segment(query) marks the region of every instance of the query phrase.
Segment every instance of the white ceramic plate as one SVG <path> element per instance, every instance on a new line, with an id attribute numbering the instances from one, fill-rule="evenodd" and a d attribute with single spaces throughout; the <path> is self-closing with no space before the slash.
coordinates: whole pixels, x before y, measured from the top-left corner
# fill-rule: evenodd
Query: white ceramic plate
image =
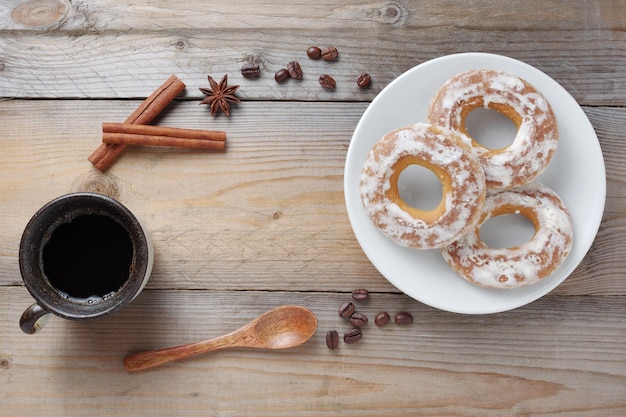
<path id="1" fill-rule="evenodd" d="M 384 88 L 365 111 L 353 134 L 347 155 L 344 176 L 344 190 L 347 210 L 351 224 L 358 241 L 368 258 L 386 279 L 403 292 L 417 300 L 436 308 L 457 313 L 482 314 L 506 311 L 529 303 L 547 294 L 569 276 L 581 261 L 591 246 L 599 227 L 604 208 L 606 188 L 604 161 L 597 137 L 583 110 L 564 88 L 544 73 L 525 63 L 503 56 L 481 53 L 465 53 L 442 57 L 420 64 L 400 76 Z M 437 250 L 419 250 L 400 247 L 382 234 L 370 221 L 360 202 L 359 177 L 363 162 L 374 143 L 391 130 L 409 124 L 426 121 L 427 111 L 431 99 L 440 86 L 452 76 L 466 70 L 480 68 L 498 69 L 513 73 L 528 81 L 544 94 L 551 104 L 557 116 L 560 132 L 559 146 L 549 166 L 537 179 L 559 193 L 571 213 L 574 226 L 574 243 L 571 253 L 558 270 L 537 284 L 514 290 L 485 289 L 474 285 L 461 278 L 449 268 Z"/>

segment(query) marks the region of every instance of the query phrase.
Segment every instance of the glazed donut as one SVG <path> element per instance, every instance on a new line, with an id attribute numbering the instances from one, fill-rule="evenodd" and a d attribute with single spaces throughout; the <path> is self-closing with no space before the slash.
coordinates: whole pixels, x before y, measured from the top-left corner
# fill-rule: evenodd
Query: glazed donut
<path id="1" fill-rule="evenodd" d="M 476 224 L 479 218 L 486 193 L 486 186 L 484 174 L 477 156 L 462 141 L 457 134 L 447 129 L 423 123 L 419 123 L 397 129 L 387 134 L 375 144 L 368 154 L 360 175 L 360 192 L 362 203 L 369 217 L 382 233 L 401 246 L 423 249 L 440 248 L 456 240 Z M 402 171 L 412 164 L 420 165 L 432 171 L 442 183 L 442 198 L 438 206 L 431 210 L 423 210 L 412 207 L 401 199 L 398 187 L 398 180 Z"/>
<path id="2" fill-rule="evenodd" d="M 491 189 L 509 188 L 527 183 L 535 179 L 548 165 L 557 147 L 558 139 L 558 127 L 556 118 L 550 105 L 544 96 L 526 81 L 514 75 L 502 71 L 481 69 L 461 73 L 448 80 L 439 90 L 431 101 L 427 119 L 429 123 L 443 126 L 462 133 L 466 140 L 478 154 L 486 175 L 487 187 Z M 506 116 L 514 122 L 517 127 L 516 137 L 511 145 L 498 149 L 490 149 L 480 144 L 469 135 L 465 125 L 467 117 L 472 110 L 481 107 L 492 109 Z"/>
<path id="3" fill-rule="evenodd" d="M 497 288 L 517 288 L 535 283 L 548 276 L 560 266 L 571 250 L 573 239 L 573 226 L 566 207 L 556 193 L 543 184 L 534 182 L 515 188 L 504 190 L 492 190 L 488 191 L 482 215 L 476 227 L 461 239 L 442 249 L 443 257 L 453 270 L 467 280 L 482 287 Z M 480 227 L 490 218 L 505 214 L 520 214 L 526 217 L 534 224 L 535 233 L 529 241 L 519 246 L 508 248 L 490 248 L 479 237 Z"/>

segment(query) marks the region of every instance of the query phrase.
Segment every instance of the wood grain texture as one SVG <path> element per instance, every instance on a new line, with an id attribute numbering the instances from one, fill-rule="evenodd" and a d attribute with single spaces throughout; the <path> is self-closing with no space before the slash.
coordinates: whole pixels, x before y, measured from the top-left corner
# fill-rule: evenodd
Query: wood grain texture
<path id="1" fill-rule="evenodd" d="M 623 0 L 550 2 L 545 0 L 389 1 L 324 0 L 317 2 L 275 0 L 262 2 L 139 0 L 7 0 L 0 2 L 0 326 L 0 416 L 366 416 L 413 417 L 417 416 L 502 417 L 542 416 L 607 417 L 626 415 L 626 182 L 626 4 Z M 376 271 L 355 240 L 344 206 L 343 169 L 351 135 L 370 101 L 392 80 L 415 65 L 448 54 L 472 51 L 504 54 L 536 66 L 561 84 L 582 105 L 598 136 L 606 164 L 607 196 L 601 227 L 591 249 L 573 274 L 548 296 L 506 313 L 472 316 L 439 311 L 403 295 Z M 21 282 L 17 258 L 20 235 L 30 216 L 44 203 L 61 194 L 78 190 L 102 192 L 120 200 L 143 220 L 154 241 L 156 256 L 153 274 L 145 290 L 130 306 L 103 320 L 76 323 L 55 318 L 38 335 L 24 335 L 17 324 L 21 313 L 33 300 Z M 230 332 L 272 307 L 295 303 L 313 309 L 320 323 L 314 338 L 292 350 L 268 352 L 240 349 L 212 353 L 142 373 L 125 373 L 121 360 L 129 353 L 199 341 Z M 172 73 L 188 87 L 153 123 L 164 126 L 227 131 L 228 140 L 225 152 L 130 146 L 107 173 L 98 172 L 86 159 L 101 142 L 101 122 L 121 122 Z M 335 328 L 342 336 L 351 326 L 336 313 L 354 288 L 369 288 L 372 297 L 356 306 L 370 318 L 362 342 L 329 350 L 324 333 Z M 210 116 L 198 88 L 208 86 L 207 74 L 220 78 L 227 73 L 244 103 L 234 107 L 230 118 Z M 413 313 L 412 325 L 375 327 L 373 317 L 382 311 Z M 272 75 L 295 59 L 302 65 L 304 80 L 276 84 Z M 337 62 L 312 61 L 305 54 L 310 45 L 338 47 Z M 261 79 L 244 79 L 239 71 L 247 61 L 261 65 Z M 316 80 L 324 72 L 338 80 L 335 92 L 324 91 Z M 355 78 L 363 71 L 372 74 L 371 88 L 358 89 Z"/>
<path id="2" fill-rule="evenodd" d="M 348 25 L 360 29 L 370 29 L 386 25 L 401 25 L 412 27 L 448 26 L 471 27 L 480 24 L 480 28 L 491 29 L 495 28 L 512 29 L 526 28 L 533 29 L 568 29 L 575 27 L 616 30 L 626 27 L 621 15 L 626 12 L 624 4 L 618 1 L 592 2 L 573 0 L 566 5 L 538 0 L 511 0 L 505 8 L 500 3 L 486 0 L 474 0 L 471 5 L 459 1 L 445 0 L 433 4 L 423 1 L 414 2 L 402 1 L 375 1 L 357 2 L 353 0 L 327 0 L 311 3 L 304 1 L 277 1 L 255 4 L 221 2 L 212 4 L 196 0 L 190 0 L 186 7 L 163 0 L 138 0 L 129 4 L 117 2 L 113 0 L 89 1 L 46 0 L 25 2 L 21 0 L 6 0 L 0 9 L 1 27 L 6 30 L 39 31 L 44 27 L 51 26 L 57 31 L 68 31 L 82 29 L 94 31 L 163 31 L 169 28 L 186 28 L 198 30 L 233 28 L 245 29 L 266 27 L 277 29 L 286 28 L 309 29 L 313 28 L 330 29 L 344 28 Z"/>
<path id="3" fill-rule="evenodd" d="M 208 291 L 145 291 L 131 306 L 114 316 L 88 324 L 55 319 L 37 336 L 22 335 L 16 324 L 21 308 L 30 302 L 25 289 L 17 287 L 0 287 L 0 298 L 13 301 L 0 311 L 0 330 L 3 337 L 0 353 L 0 394 L 3 415 L 38 416 L 75 415 L 87 410 L 93 416 L 123 415 L 146 416 L 197 415 L 290 416 L 297 415 L 334 416 L 340 413 L 368 416 L 482 416 L 541 415 L 614 416 L 626 413 L 626 333 L 622 330 L 626 317 L 626 304 L 621 297 L 549 297 L 515 311 L 487 316 L 465 316 L 438 311 L 397 295 L 374 294 L 356 308 L 371 317 L 384 309 L 391 314 L 406 310 L 415 316 L 414 323 L 405 327 L 391 323 L 381 329 L 370 322 L 364 329 L 363 341 L 353 345 L 341 344 L 336 351 L 325 346 L 325 332 L 335 328 L 341 335 L 351 327 L 336 314 L 339 304 L 350 299 L 348 293 L 328 293 Z M 273 306 L 296 304 L 311 307 L 319 320 L 318 332 L 305 344 L 292 350 L 265 352 L 242 349 L 212 353 L 137 374 L 126 374 L 121 363 L 127 353 L 200 340 L 231 331 Z M 32 401 L 34 393 L 46 401 Z"/>
<path id="4" fill-rule="evenodd" d="M 570 2 L 566 4 L 537 1 L 534 7 L 522 0 L 510 1 L 505 8 L 497 2 L 475 1 L 469 9 L 463 2 L 325 2 L 318 4 L 286 2 L 261 6 L 196 1 L 184 8 L 169 2 L 135 2 L 132 6 L 110 1 L 55 1 L 67 10 L 57 23 L 42 26 L 17 23 L 12 11 L 18 2 L 8 2 L 0 12 L 0 61 L 1 67 L 0 96 L 27 98 L 129 98 L 146 97 L 165 75 L 176 74 L 195 89 L 189 89 L 189 97 L 200 97 L 197 87 L 205 86 L 207 72 L 214 76 L 229 74 L 232 83 L 244 83 L 239 95 L 243 98 L 281 100 L 369 100 L 394 78 L 414 66 L 441 55 L 465 52 L 484 51 L 511 56 L 536 66 L 558 81 L 583 105 L 624 105 L 626 98 L 625 7 L 622 2 Z M 332 64 L 309 60 L 304 51 L 312 44 L 337 46 L 341 58 Z M 302 81 L 277 85 L 272 75 L 292 60 L 299 60 L 305 75 Z M 263 70 L 261 80 L 243 80 L 238 69 L 247 61 L 257 61 Z M 323 72 L 332 75 L 338 83 L 336 91 L 328 92 L 319 87 L 317 79 Z M 372 74 L 372 88 L 365 90 L 358 89 L 354 81 L 362 70 Z"/>

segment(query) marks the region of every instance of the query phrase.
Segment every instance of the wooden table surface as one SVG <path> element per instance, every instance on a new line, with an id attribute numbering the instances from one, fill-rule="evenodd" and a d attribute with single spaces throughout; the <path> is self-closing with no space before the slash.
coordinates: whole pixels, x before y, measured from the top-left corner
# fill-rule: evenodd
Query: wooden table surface
<path id="1" fill-rule="evenodd" d="M 4 0 L 0 9 L 0 416 L 510 416 L 626 416 L 626 135 L 626 3 L 622 1 L 385 1 L 255 2 L 139 0 Z M 442 55 L 470 51 L 503 54 L 533 65 L 559 82 L 580 104 L 597 133 L 606 163 L 607 195 L 603 218 L 595 243 L 573 274 L 547 296 L 520 308 L 496 314 L 466 315 L 436 310 L 401 293 L 372 266 L 354 237 L 343 201 L 343 168 L 352 133 L 368 104 L 388 83 L 414 66 Z M 18 243 L 26 223 L 40 206 L 57 196 L 80 189 L 111 193 L 145 222 L 155 244 L 155 265 L 147 288 L 130 306 L 107 318 L 90 322 L 72 322 L 55 318 L 36 336 L 21 333 L 18 318 L 32 300 L 21 279 L 18 264 Z M 312 309 L 320 320 L 316 334 L 306 344 L 290 350 L 267 352 L 241 349 L 217 352 L 140 373 L 125 373 L 121 361 L 127 353 L 208 339 L 231 331 L 272 307 L 295 303 Z M 153 123 L 158 125 L 227 131 L 229 143 L 225 152 L 130 146 L 110 169 L 100 173 L 86 159 L 101 142 L 101 122 L 121 122 L 172 73 L 188 87 Z M 371 298 L 357 306 L 372 319 L 378 311 L 409 311 L 416 320 L 409 326 L 367 324 L 362 342 L 329 350 L 325 342 L 326 331 L 351 328 L 336 312 L 354 288 L 368 288 Z M 241 87 L 230 117 L 210 115 L 198 87 L 208 87 L 207 74 L 220 79 L 224 74 Z M 273 74 L 294 59 L 302 65 L 304 80 L 276 84 Z M 331 64 L 306 57 L 309 45 L 336 46 L 341 58 Z M 239 72 L 245 62 L 259 62 L 261 79 L 244 79 Z M 321 73 L 331 74 L 337 81 L 336 91 L 324 91 L 316 80 Z M 371 73 L 372 87 L 359 90 L 354 81 L 360 72 Z"/>

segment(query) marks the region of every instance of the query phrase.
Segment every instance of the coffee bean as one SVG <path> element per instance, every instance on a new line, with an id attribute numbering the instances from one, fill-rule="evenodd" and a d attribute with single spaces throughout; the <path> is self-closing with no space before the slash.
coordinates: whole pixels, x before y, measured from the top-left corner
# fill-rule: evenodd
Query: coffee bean
<path id="1" fill-rule="evenodd" d="M 246 78 L 256 78 L 260 76 L 260 68 L 258 64 L 254 63 L 247 63 L 242 66 L 241 70 L 241 74 Z"/>
<path id="2" fill-rule="evenodd" d="M 332 61 L 337 59 L 338 57 L 338 50 L 334 47 L 325 47 L 321 49 L 321 58 L 326 61 Z"/>
<path id="3" fill-rule="evenodd" d="M 407 325 L 412 323 L 413 321 L 413 317 L 410 313 L 404 312 L 400 312 L 395 316 L 394 320 L 396 324 L 401 325 Z"/>
<path id="4" fill-rule="evenodd" d="M 336 330 L 332 330 L 327 332 L 326 337 L 326 343 L 328 348 L 331 349 L 335 349 L 338 347 L 339 341 L 339 336 L 337 331 Z"/>
<path id="5" fill-rule="evenodd" d="M 274 77 L 276 82 L 281 83 L 285 81 L 289 78 L 289 74 L 288 70 L 283 68 L 284 69 L 281 69 L 276 72 Z"/>
<path id="6" fill-rule="evenodd" d="M 312 46 L 307 49 L 307 56 L 312 59 L 317 60 L 319 60 L 321 57 L 321 50 L 320 48 L 315 46 Z"/>
<path id="7" fill-rule="evenodd" d="M 362 332 L 360 328 L 354 328 L 344 334 L 343 339 L 346 344 L 351 344 L 359 342 L 362 338 Z"/>
<path id="8" fill-rule="evenodd" d="M 352 291 L 352 297 L 353 299 L 358 301 L 362 301 L 368 298 L 369 294 L 368 290 L 364 289 L 356 289 Z"/>
<path id="9" fill-rule="evenodd" d="M 351 302 L 344 302 L 340 307 L 338 311 L 339 316 L 343 318 L 349 318 L 355 311 L 355 307 L 353 303 Z"/>
<path id="10" fill-rule="evenodd" d="M 324 74 L 319 77 L 319 82 L 322 87 L 328 89 L 333 89 L 336 87 L 336 83 L 334 79 L 329 75 L 328 74 Z"/>
<path id="11" fill-rule="evenodd" d="M 375 324 L 380 327 L 381 327 L 387 324 L 390 320 L 390 315 L 386 312 L 381 312 L 375 316 Z"/>
<path id="12" fill-rule="evenodd" d="M 368 322 L 368 318 L 364 314 L 357 312 L 356 312 L 351 315 L 349 321 L 350 319 L 351 324 L 355 326 L 356 327 L 361 327 L 365 326 Z"/>
<path id="13" fill-rule="evenodd" d="M 356 82 L 359 87 L 364 88 L 368 87 L 370 85 L 371 79 L 370 75 L 366 73 L 361 73 L 358 77 Z"/>
<path id="14" fill-rule="evenodd" d="M 303 72 L 298 62 L 297 61 L 293 61 L 289 63 L 288 62 L 287 69 L 290 77 L 294 79 L 298 80 L 302 79 L 303 75 Z"/>

